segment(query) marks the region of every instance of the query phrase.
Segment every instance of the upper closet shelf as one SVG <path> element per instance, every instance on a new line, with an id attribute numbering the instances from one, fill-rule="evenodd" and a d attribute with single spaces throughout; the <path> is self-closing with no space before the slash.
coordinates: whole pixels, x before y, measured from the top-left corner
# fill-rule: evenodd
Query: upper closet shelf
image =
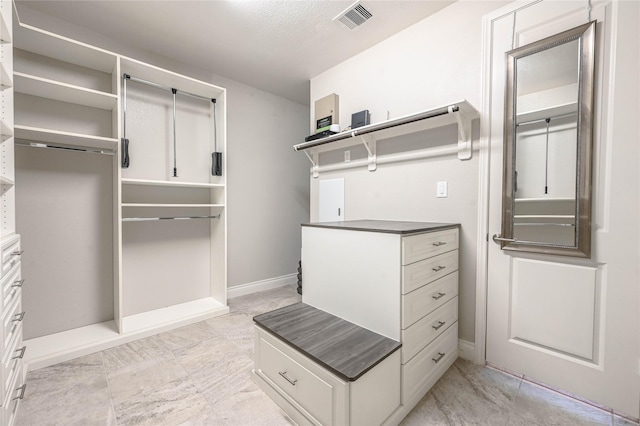
<path id="1" fill-rule="evenodd" d="M 3 90 L 7 88 L 9 88 L 13 86 L 13 81 L 11 75 L 7 71 L 5 68 L 4 64 L 0 62 L 0 88 Z"/>
<path id="2" fill-rule="evenodd" d="M 323 138 L 295 145 L 293 150 L 300 151 L 310 150 L 314 157 L 305 152 L 313 165 L 314 178 L 318 175 L 318 170 L 317 154 L 322 152 L 331 151 L 363 143 L 368 153 L 368 167 L 371 172 L 376 169 L 378 160 L 375 147 L 376 141 L 405 135 L 452 124 L 458 124 L 458 144 L 456 150 L 460 160 L 469 160 L 472 154 L 471 131 L 471 121 L 479 117 L 479 112 L 469 103 L 465 99 L 447 105 L 394 119 L 372 124 L 343 132 Z"/>
<path id="3" fill-rule="evenodd" d="M 14 27 L 14 36 L 15 40 L 14 47 L 26 51 L 84 67 L 111 74 L 115 69 L 117 60 L 116 54 L 52 33 L 22 23 Z"/>
<path id="4" fill-rule="evenodd" d="M 547 119 L 551 120 L 576 115 L 578 111 L 578 105 L 576 101 L 564 104 L 558 105 L 552 107 L 522 112 L 516 115 L 516 123 L 518 126 L 528 124 L 545 121 Z"/>
<path id="5" fill-rule="evenodd" d="M 117 95 L 60 82 L 20 72 L 14 72 L 14 89 L 16 92 L 60 101 L 106 110 L 113 110 L 117 103 Z"/>
<path id="6" fill-rule="evenodd" d="M 190 182 L 168 181 L 154 180 L 136 179 L 122 178 L 120 182 L 124 185 L 156 186 L 176 187 L 195 188 L 212 188 L 210 189 L 219 188 L 224 188 L 225 184 L 204 183 Z"/>
<path id="7" fill-rule="evenodd" d="M 149 81 L 164 86 L 177 89 L 183 92 L 192 93 L 206 98 L 215 99 L 219 98 L 225 91 L 223 88 L 210 84 L 182 75 L 147 64 L 130 58 L 121 57 L 121 71 L 136 78 Z"/>
<path id="8" fill-rule="evenodd" d="M 80 134 L 20 125 L 15 125 L 15 139 L 23 140 L 57 147 L 74 149 L 115 152 L 119 139 L 97 136 Z"/>

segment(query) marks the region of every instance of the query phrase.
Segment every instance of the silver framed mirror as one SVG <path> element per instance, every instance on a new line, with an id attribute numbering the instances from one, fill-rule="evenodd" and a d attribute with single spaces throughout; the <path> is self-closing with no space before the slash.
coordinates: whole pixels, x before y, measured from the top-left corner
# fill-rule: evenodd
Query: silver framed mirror
<path id="1" fill-rule="evenodd" d="M 494 240 L 500 243 L 501 249 L 590 258 L 591 250 L 592 144 L 596 21 L 586 24 L 513 50 L 506 53 L 507 73 L 505 107 L 502 218 L 501 236 L 494 236 Z"/>

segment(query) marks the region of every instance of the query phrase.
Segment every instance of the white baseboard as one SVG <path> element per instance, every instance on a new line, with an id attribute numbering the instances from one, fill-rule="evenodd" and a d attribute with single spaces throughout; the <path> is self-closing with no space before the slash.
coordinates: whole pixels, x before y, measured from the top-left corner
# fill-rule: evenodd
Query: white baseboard
<path id="1" fill-rule="evenodd" d="M 227 290 L 227 297 L 229 299 L 245 295 L 276 288 L 297 283 L 297 273 L 287 275 L 253 282 L 229 287 Z"/>
<path id="2" fill-rule="evenodd" d="M 475 344 L 471 342 L 461 339 L 459 339 L 459 357 L 469 361 L 476 362 L 475 349 Z"/>

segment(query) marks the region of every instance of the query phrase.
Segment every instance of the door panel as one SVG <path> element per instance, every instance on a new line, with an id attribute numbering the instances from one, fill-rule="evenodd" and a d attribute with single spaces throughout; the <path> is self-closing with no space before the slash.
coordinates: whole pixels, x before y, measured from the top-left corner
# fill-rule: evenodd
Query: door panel
<path id="1" fill-rule="evenodd" d="M 536 349 L 548 350 L 593 361 L 597 315 L 596 302 L 596 268 L 519 258 L 512 258 L 510 336 L 513 341 L 530 343 Z"/>
<path id="2" fill-rule="evenodd" d="M 640 197 L 640 155 L 637 119 L 640 114 L 638 95 L 628 96 L 638 91 L 638 2 L 591 1 L 590 19 L 597 20 L 593 179 L 592 258 L 588 259 L 501 251 L 499 244 L 488 245 L 486 362 L 611 408 L 618 413 L 636 418 L 640 417 L 640 280 L 638 276 Z M 504 100 L 506 75 L 504 52 L 585 23 L 589 16 L 586 2 L 541 1 L 507 6 L 503 15 L 496 13 L 488 26 L 492 43 L 486 53 L 492 71 L 485 76 L 490 101 L 484 119 L 489 120 L 487 128 L 490 147 L 488 224 L 491 235 L 501 230 Z"/>

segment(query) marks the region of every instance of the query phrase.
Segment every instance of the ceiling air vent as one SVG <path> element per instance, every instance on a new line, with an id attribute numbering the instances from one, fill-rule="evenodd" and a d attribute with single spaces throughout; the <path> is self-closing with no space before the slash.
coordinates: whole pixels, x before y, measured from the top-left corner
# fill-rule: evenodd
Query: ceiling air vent
<path id="1" fill-rule="evenodd" d="M 361 25 L 371 18 L 372 14 L 359 2 L 356 2 L 348 8 L 334 18 L 333 21 L 338 20 L 350 29 L 354 29 Z"/>

